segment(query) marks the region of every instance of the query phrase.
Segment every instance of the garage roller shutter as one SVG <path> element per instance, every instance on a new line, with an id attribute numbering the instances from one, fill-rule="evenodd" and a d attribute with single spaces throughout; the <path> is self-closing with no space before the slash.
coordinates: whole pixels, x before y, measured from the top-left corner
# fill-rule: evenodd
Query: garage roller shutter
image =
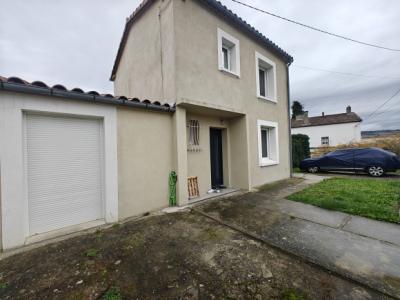
<path id="1" fill-rule="evenodd" d="M 25 135 L 29 215 L 29 227 L 30 235 L 41 233 L 103 218 L 102 181 L 102 127 L 101 120 L 95 119 L 85 119 L 61 116 L 26 114 L 26 131 Z"/>

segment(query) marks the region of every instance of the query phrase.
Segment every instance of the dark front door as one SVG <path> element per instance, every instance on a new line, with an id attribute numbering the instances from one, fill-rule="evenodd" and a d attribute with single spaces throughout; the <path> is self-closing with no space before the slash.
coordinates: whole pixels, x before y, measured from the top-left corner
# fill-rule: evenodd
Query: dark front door
<path id="1" fill-rule="evenodd" d="M 211 169 L 211 180 L 212 188 L 220 188 L 223 184 L 223 170 L 222 147 L 222 129 L 210 128 L 210 147 Z"/>

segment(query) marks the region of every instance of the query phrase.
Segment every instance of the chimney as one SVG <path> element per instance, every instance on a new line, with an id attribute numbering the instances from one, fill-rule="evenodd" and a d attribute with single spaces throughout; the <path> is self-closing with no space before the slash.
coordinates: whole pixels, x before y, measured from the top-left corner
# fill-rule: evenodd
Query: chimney
<path id="1" fill-rule="evenodd" d="M 305 123 L 309 122 L 308 121 L 308 111 L 304 111 L 306 112 L 303 112 L 303 114 L 300 114 L 296 116 L 296 120 L 300 120 L 304 122 Z"/>
<path id="2" fill-rule="evenodd" d="M 346 107 L 346 112 L 347 114 L 351 113 L 351 106 L 350 105 Z"/>
<path id="3" fill-rule="evenodd" d="M 309 124 L 308 111 L 305 111 L 304 114 L 304 122 L 305 124 Z"/>
<path id="4" fill-rule="evenodd" d="M 323 113 L 322 111 L 322 117 L 326 116 L 325 115 L 324 111 Z"/>

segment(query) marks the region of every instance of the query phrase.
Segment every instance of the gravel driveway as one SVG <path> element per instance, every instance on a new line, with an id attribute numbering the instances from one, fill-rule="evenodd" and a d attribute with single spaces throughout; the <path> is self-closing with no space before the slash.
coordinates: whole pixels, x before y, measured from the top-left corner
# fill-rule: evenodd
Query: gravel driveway
<path id="1" fill-rule="evenodd" d="M 385 299 L 385 296 L 366 287 L 327 272 L 320 268 L 220 224 L 194 211 L 186 210 L 177 213 L 155 215 L 59 242 L 8 257 L 0 260 L 0 299 L 6 299 Z"/>

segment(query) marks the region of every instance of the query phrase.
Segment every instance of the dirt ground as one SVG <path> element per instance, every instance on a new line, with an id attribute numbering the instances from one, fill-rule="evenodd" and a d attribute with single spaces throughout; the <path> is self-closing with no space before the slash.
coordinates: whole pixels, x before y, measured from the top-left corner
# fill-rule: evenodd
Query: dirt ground
<path id="1" fill-rule="evenodd" d="M 151 216 L 141 220 L 129 222 L 106 229 L 39 248 L 0 260 L 0 299 L 252 299 L 385 299 L 377 293 L 335 276 L 262 243 L 258 242 L 222 225 L 193 211 L 184 211 L 179 213 Z"/>

